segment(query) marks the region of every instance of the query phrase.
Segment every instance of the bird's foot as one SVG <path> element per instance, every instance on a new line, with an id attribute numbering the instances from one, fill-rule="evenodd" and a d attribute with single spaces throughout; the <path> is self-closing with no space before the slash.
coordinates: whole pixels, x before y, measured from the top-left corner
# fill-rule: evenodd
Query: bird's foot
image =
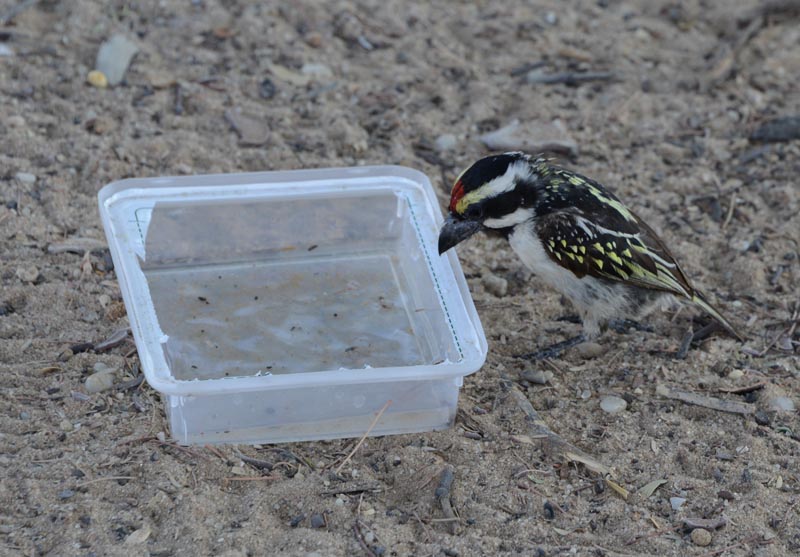
<path id="1" fill-rule="evenodd" d="M 541 360 L 558 358 L 563 352 L 587 340 L 586 335 L 581 335 L 556 343 L 547 347 L 531 353 L 518 356 L 518 358 L 523 359 Z"/>
<path id="2" fill-rule="evenodd" d="M 628 319 L 613 319 L 608 322 L 608 328 L 613 330 L 619 334 L 627 334 L 632 329 L 642 332 L 653 332 L 654 330 L 651 325 L 644 324 L 634 320 Z"/>
<path id="3" fill-rule="evenodd" d="M 711 321 L 710 323 L 704 326 L 697 331 L 696 332 L 691 329 L 684 335 L 679 348 L 675 354 L 675 359 L 685 359 L 692 346 L 698 344 L 710 336 L 714 332 L 721 329 L 724 330 L 716 321 Z"/>

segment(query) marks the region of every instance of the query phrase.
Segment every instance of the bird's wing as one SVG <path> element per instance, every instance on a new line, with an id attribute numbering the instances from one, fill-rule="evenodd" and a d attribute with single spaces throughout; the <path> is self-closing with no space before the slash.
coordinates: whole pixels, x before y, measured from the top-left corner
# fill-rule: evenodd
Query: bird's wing
<path id="1" fill-rule="evenodd" d="M 718 321 L 736 338 L 744 340 L 733 326 L 691 284 L 675 259 L 656 233 L 617 198 L 597 182 L 564 169 L 543 164 L 537 168 L 544 179 L 541 192 L 546 210 L 536 218 L 535 225 L 545 250 L 554 262 L 570 270 L 578 277 L 591 276 L 621 282 L 648 289 L 667 292 L 688 299 L 702 308 Z"/>
<path id="2" fill-rule="evenodd" d="M 539 216 L 536 221 L 537 232 L 549 257 L 558 264 L 570 270 L 578 277 L 589 276 L 622 282 L 647 289 L 659 290 L 692 299 L 695 291 L 669 251 L 653 230 L 626 208 L 624 213 L 603 203 L 597 210 L 588 210 L 584 207 L 574 205 L 568 209 Z"/>

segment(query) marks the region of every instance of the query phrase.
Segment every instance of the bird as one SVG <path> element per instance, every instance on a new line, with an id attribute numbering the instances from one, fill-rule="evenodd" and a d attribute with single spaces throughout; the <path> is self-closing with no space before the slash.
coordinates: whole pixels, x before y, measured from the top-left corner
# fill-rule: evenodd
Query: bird
<path id="1" fill-rule="evenodd" d="M 644 315 L 666 297 L 671 296 L 688 301 L 704 310 L 732 336 L 740 341 L 744 340 L 731 323 L 709 303 L 705 295 L 692 284 L 666 245 L 651 228 L 616 196 L 599 182 L 555 164 L 549 159 L 520 152 L 509 152 L 483 157 L 463 171 L 454 182 L 448 207 L 449 213 L 439 233 L 438 250 L 441 255 L 480 231 L 494 231 L 505 237 L 520 261 L 545 283 L 568 299 L 579 313 L 583 326 L 582 339 L 595 339 L 609 322 Z"/>

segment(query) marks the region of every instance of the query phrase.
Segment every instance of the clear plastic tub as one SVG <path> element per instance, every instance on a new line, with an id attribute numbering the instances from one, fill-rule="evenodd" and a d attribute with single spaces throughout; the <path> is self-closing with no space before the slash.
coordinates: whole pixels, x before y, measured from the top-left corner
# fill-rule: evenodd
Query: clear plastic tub
<path id="1" fill-rule="evenodd" d="M 487 343 L 454 251 L 437 255 L 437 234 L 443 218 L 428 177 L 409 168 L 386 166 L 205 176 L 133 179 L 110 183 L 99 192 L 100 211 L 145 377 L 164 396 L 173 437 L 180 443 L 262 443 L 363 436 L 379 410 L 392 400 L 370 433 L 376 435 L 445 429 L 453 424 L 462 377 L 479 369 L 485 360 Z"/>

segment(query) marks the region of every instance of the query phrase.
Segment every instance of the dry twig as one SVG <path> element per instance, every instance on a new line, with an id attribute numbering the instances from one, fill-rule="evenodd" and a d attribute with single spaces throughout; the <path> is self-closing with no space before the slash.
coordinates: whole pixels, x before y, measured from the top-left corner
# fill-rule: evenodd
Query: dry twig
<path id="1" fill-rule="evenodd" d="M 532 433 L 531 437 L 543 439 L 555 453 L 568 461 L 578 462 L 584 465 L 588 470 L 604 476 L 613 476 L 611 469 L 577 447 L 567 442 L 559 435 L 551 430 L 540 417 L 527 398 L 512 382 L 503 380 L 501 386 L 508 391 L 517 405 L 525 414 L 526 420 L 531 427 Z"/>
<path id="2" fill-rule="evenodd" d="M 353 530 L 356 538 L 362 548 L 368 556 L 373 557 L 377 557 L 377 554 L 369 546 L 364 538 L 359 525 L 359 519 L 356 519 L 353 526 Z"/>
<path id="3" fill-rule="evenodd" d="M 791 338 L 800 322 L 800 302 L 798 302 L 790 319 L 790 325 L 773 338 L 772 340 L 760 353 L 756 354 L 759 358 L 765 356 L 774 345 L 785 335 Z"/>
<path id="4" fill-rule="evenodd" d="M 669 399 L 678 400 L 690 404 L 699 406 L 718 411 L 746 415 L 755 413 L 755 408 L 747 404 L 735 401 L 730 401 L 671 388 L 660 384 L 656 389 L 656 393 L 661 396 Z"/>
<path id="5" fill-rule="evenodd" d="M 335 474 L 339 474 L 346 463 L 349 462 L 352 457 L 360 447 L 377 423 L 383 414 L 390 405 L 392 401 L 388 400 L 378 412 L 368 428 L 345 459 L 338 466 L 335 471 Z"/>
<path id="6" fill-rule="evenodd" d="M 257 481 L 274 480 L 279 479 L 279 476 L 265 475 L 263 476 L 235 476 L 227 477 L 223 478 L 224 481 L 243 482 Z"/>
<path id="7" fill-rule="evenodd" d="M 458 519 L 453 510 L 450 499 L 450 491 L 454 478 L 454 469 L 452 465 L 448 464 L 443 467 L 439 484 L 435 491 L 435 495 L 442 509 L 445 519 L 448 523 L 449 534 L 454 535 L 456 532 Z"/>
<path id="8" fill-rule="evenodd" d="M 765 387 L 767 383 L 764 381 L 762 381 L 754 384 L 741 387 L 729 388 L 720 388 L 719 391 L 723 393 L 732 394 L 746 394 L 754 391 L 759 390 Z"/>
<path id="9" fill-rule="evenodd" d="M 617 76 L 611 72 L 593 71 L 595 72 L 569 72 L 552 74 L 530 75 L 526 76 L 526 82 L 533 84 L 564 84 L 570 86 L 575 86 L 579 84 L 595 81 L 609 81 L 616 80 Z"/>

